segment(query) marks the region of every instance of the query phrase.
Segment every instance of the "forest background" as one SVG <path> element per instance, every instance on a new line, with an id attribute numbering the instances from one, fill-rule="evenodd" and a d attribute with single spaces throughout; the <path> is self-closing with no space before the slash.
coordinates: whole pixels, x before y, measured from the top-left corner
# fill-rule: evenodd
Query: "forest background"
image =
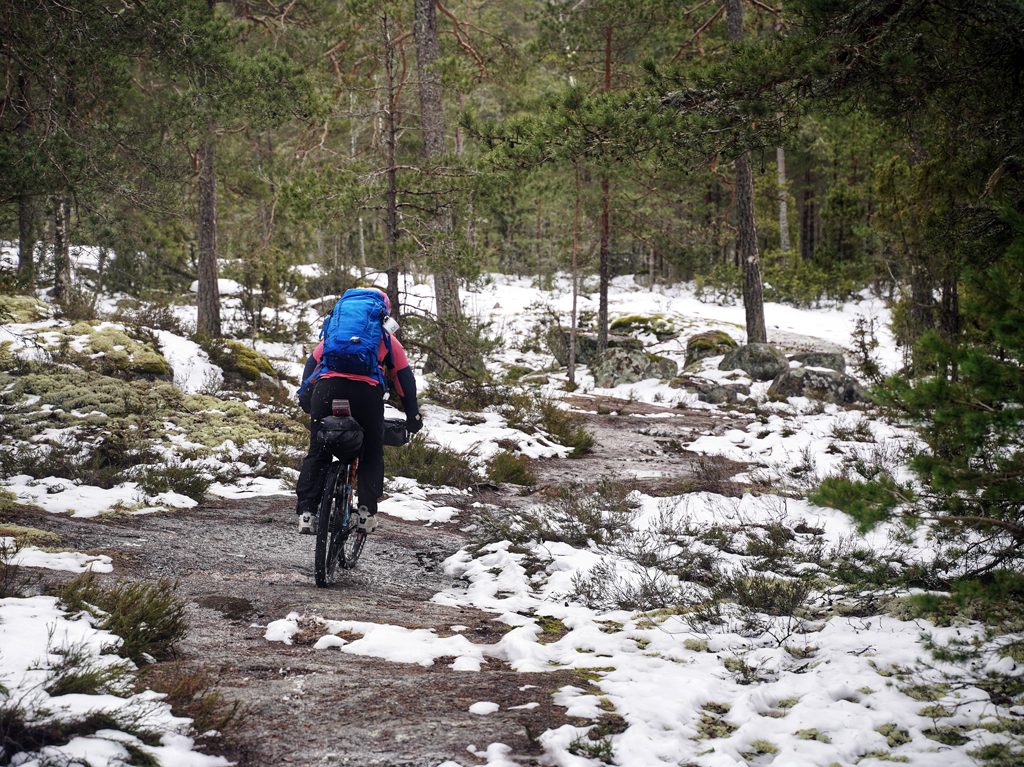
<path id="1" fill-rule="evenodd" d="M 749 340 L 765 340 L 762 298 L 805 305 L 845 299 L 867 288 L 893 301 L 894 333 L 907 352 L 905 373 L 883 395 L 922 423 L 932 452 L 915 465 L 950 517 L 987 530 L 995 519 L 1010 559 L 1023 538 L 1021 426 L 1024 282 L 1022 272 L 1024 6 L 1015 0 L 946 3 L 917 0 L 754 0 L 515 2 L 381 2 L 158 0 L 13 0 L 0 9 L 5 90 L 0 115 L 0 237 L 19 242 L 19 261 L 4 290 L 44 286 L 68 318 L 91 316 L 95 295 L 71 276 L 70 242 L 97 245 L 102 255 L 94 284 L 157 304 L 197 281 L 198 338 L 221 336 L 218 276 L 241 283 L 249 338 L 305 340 L 311 331 L 275 320 L 285 297 L 336 294 L 353 283 L 352 271 L 383 272 L 408 345 L 434 354 L 436 367 L 472 368 L 481 331 L 463 313 L 458 286 L 491 270 L 534 275 L 542 283 L 563 270 L 598 278 L 601 310 L 578 321 L 607 343 L 607 284 L 614 274 L 637 273 L 650 282 L 694 280 L 709 299 L 743 295 Z M 433 275 L 438 316 L 403 317 L 399 278 L 404 273 Z M 292 267 L 313 260 L 324 269 L 311 277 Z"/>

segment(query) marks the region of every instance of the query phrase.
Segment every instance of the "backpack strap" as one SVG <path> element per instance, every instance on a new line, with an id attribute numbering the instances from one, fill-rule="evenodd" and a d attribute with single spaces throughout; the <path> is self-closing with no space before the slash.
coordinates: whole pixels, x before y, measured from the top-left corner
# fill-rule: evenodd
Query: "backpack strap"
<path id="1" fill-rule="evenodd" d="M 384 360 L 386 362 L 390 361 L 391 367 L 394 367 L 394 363 L 392 351 L 391 335 L 384 330 L 382 337 L 386 350 L 386 354 Z M 378 365 L 378 377 L 382 386 L 382 392 L 388 391 L 387 379 L 383 369 L 383 365 L 379 360 Z"/>

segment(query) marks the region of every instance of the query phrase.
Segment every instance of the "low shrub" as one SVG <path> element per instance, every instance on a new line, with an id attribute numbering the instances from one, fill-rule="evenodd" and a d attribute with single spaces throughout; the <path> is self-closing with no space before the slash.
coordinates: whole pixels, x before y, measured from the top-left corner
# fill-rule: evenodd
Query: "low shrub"
<path id="1" fill-rule="evenodd" d="M 853 518 L 861 532 L 867 532 L 880 522 L 889 518 L 893 510 L 902 503 L 913 498 L 909 490 L 899 485 L 891 476 L 883 475 L 869 482 L 854 480 L 844 477 L 828 477 L 808 495 L 808 499 L 815 504 L 841 510 Z"/>
<path id="2" fill-rule="evenodd" d="M 164 693 L 166 702 L 170 704 L 175 714 L 192 718 L 194 730 L 199 733 L 215 731 L 222 735 L 241 726 L 246 718 L 246 713 L 240 701 L 231 701 L 214 688 L 215 680 L 207 669 L 180 662 L 152 664 L 141 671 L 135 688 L 139 692 L 149 689 Z"/>
<path id="3" fill-rule="evenodd" d="M 149 495 L 171 492 L 187 496 L 197 501 L 202 501 L 213 480 L 199 467 L 186 464 L 167 464 L 143 467 L 136 480 L 140 488 Z"/>
<path id="4" fill-rule="evenodd" d="M 491 458 L 487 466 L 487 477 L 495 482 L 522 485 L 536 485 L 537 478 L 533 471 L 532 462 L 528 457 L 506 451 L 500 451 Z"/>
<path id="5" fill-rule="evenodd" d="M 46 669 L 47 675 L 43 687 L 50 696 L 72 694 L 97 695 L 105 694 L 124 695 L 128 690 L 134 669 L 131 665 L 123 661 L 110 663 L 98 658 L 87 644 L 81 644 L 57 648 L 51 647 L 49 653 L 58 655 L 59 659 Z"/>
<path id="6" fill-rule="evenodd" d="M 388 477 L 400 476 L 414 479 L 424 484 L 467 488 L 478 482 L 478 477 L 469 460 L 466 456 L 451 449 L 428 444 L 424 436 L 418 433 L 403 447 L 385 447 L 385 469 Z"/>
<path id="7" fill-rule="evenodd" d="M 167 580 L 152 582 L 120 582 L 109 588 L 102 587 L 94 573 L 84 573 L 57 589 L 57 595 L 69 611 L 84 611 L 93 614 L 99 626 L 121 637 L 122 641 L 117 652 L 140 665 L 156 660 L 168 659 L 174 655 L 177 644 L 187 634 L 188 626 L 185 616 L 185 602 L 176 596 L 173 584 Z"/>
<path id="8" fill-rule="evenodd" d="M 32 579 L 21 570 L 14 562 L 22 547 L 22 543 L 16 538 L 11 542 L 0 541 L 0 599 L 11 597 L 23 597 L 27 589 L 32 583 Z"/>

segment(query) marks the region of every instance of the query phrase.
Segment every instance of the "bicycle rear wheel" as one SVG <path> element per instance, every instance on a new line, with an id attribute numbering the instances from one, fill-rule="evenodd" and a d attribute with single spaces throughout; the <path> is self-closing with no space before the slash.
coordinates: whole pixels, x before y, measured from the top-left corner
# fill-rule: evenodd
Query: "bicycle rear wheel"
<path id="1" fill-rule="evenodd" d="M 325 479 L 318 517 L 314 558 L 314 573 L 316 585 L 320 587 L 327 587 L 335 582 L 338 567 L 344 555 L 343 551 L 348 531 L 352 493 L 342 474 L 343 464 L 334 461 L 329 468 Z"/>

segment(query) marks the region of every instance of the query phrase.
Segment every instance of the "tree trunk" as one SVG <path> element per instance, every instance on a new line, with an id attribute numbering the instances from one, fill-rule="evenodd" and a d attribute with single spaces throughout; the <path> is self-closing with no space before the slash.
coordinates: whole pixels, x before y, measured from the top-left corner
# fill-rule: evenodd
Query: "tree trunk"
<path id="1" fill-rule="evenodd" d="M 776 149 L 778 178 L 778 217 L 780 233 L 780 250 L 785 253 L 789 252 L 791 248 L 788 214 L 788 193 L 787 184 L 785 150 L 779 145 Z"/>
<path id="2" fill-rule="evenodd" d="M 750 165 L 749 152 L 744 152 L 736 159 L 736 188 L 735 193 L 738 235 L 737 240 L 737 252 L 743 275 L 743 295 L 748 343 L 766 343 L 767 339 L 763 305 L 763 293 L 754 209 L 753 181 Z M 743 19 L 742 0 L 726 0 L 728 39 L 735 45 L 743 40 Z"/>
<path id="3" fill-rule="evenodd" d="M 570 389 L 575 389 L 576 384 L 575 377 L 577 337 L 578 271 L 579 226 L 581 199 L 581 185 L 579 164 L 575 168 L 575 201 L 573 223 L 571 262 L 572 302 L 570 325 L 567 378 Z"/>
<path id="4" fill-rule="evenodd" d="M 23 180 L 18 195 L 18 214 L 19 242 L 17 274 L 19 283 L 26 286 L 33 284 L 34 274 L 35 225 L 36 221 L 35 201 L 27 188 L 27 182 Z M 17 102 L 21 115 L 16 127 L 17 143 L 23 156 L 27 156 L 29 151 L 29 135 L 32 125 L 32 117 L 29 98 L 27 77 L 19 74 L 17 85 Z"/>
<path id="5" fill-rule="evenodd" d="M 610 277 L 610 212 L 610 185 L 607 171 L 602 171 L 600 184 L 601 190 L 600 238 L 599 243 L 599 300 L 598 323 L 598 352 L 604 352 L 608 347 L 608 292 Z M 605 55 L 603 91 L 608 92 L 611 88 L 612 27 L 608 25 L 605 29 Z"/>
<path id="6" fill-rule="evenodd" d="M 383 139 L 385 154 L 386 176 L 385 201 L 385 232 L 387 259 L 387 291 L 391 307 L 391 315 L 396 321 L 400 319 L 401 311 L 399 290 L 398 245 L 396 145 L 397 138 L 395 121 L 394 48 L 388 16 L 385 12 L 382 18 L 382 27 L 384 48 L 385 98 L 383 120 Z M 362 230 L 360 230 L 360 240 L 362 243 Z"/>
<path id="7" fill-rule="evenodd" d="M 69 241 L 70 200 L 67 195 L 61 195 L 53 198 L 54 228 L 54 275 L 53 298 L 58 304 L 63 304 L 69 299 L 72 283 L 72 272 Z"/>
<path id="8" fill-rule="evenodd" d="M 440 74 L 436 61 L 439 57 L 435 0 L 414 0 L 414 19 L 413 30 L 417 54 L 417 68 L 421 131 L 425 158 L 428 167 L 442 156 L 445 150 L 442 93 Z M 433 268 L 437 317 L 442 326 L 447 322 L 461 319 L 461 308 L 458 283 L 454 267 L 453 244 L 451 240 L 452 223 L 450 213 L 442 207 L 436 207 L 432 214 L 430 251 L 434 261 Z"/>
<path id="9" fill-rule="evenodd" d="M 30 286 L 34 280 L 34 253 L 36 237 L 35 231 L 36 215 L 34 198 L 23 191 L 18 197 L 19 251 L 17 274 L 19 285 Z"/>
<path id="10" fill-rule="evenodd" d="M 214 158 L 213 129 L 209 127 L 199 146 L 198 215 L 198 280 L 197 303 L 198 307 L 197 330 L 198 334 L 214 338 L 221 336 L 220 309 L 216 245 L 217 226 L 216 217 L 216 187 Z"/>

